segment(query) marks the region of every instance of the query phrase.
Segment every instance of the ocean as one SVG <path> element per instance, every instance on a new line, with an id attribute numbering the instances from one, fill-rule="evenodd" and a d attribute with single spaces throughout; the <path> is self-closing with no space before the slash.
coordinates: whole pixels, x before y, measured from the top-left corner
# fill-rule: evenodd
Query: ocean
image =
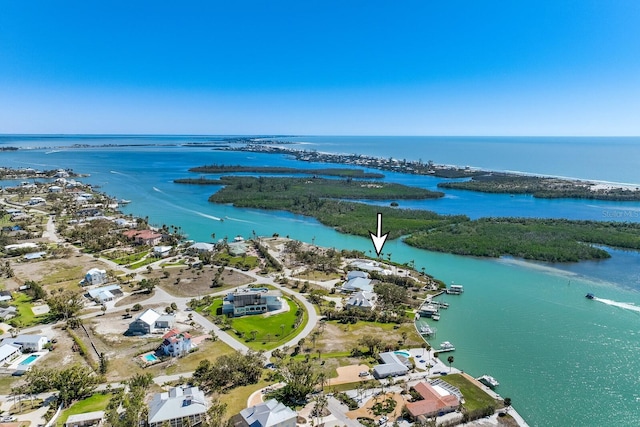
<path id="1" fill-rule="evenodd" d="M 511 397 L 514 406 L 532 426 L 597 426 L 614 424 L 626 426 L 640 425 L 640 360 L 637 356 L 640 332 L 640 256 L 635 252 L 612 250 L 612 259 L 564 265 L 527 262 L 516 259 L 479 259 L 417 250 L 395 239 L 386 243 L 385 250 L 396 262 L 410 262 L 448 283 L 464 283 L 464 295 L 442 297 L 452 304 L 442 315 L 433 345 L 450 340 L 457 347 L 454 365 L 475 376 L 490 374 L 501 382 L 497 391 L 504 397 Z M 213 163 L 321 168 L 328 165 L 301 163 L 287 156 L 213 150 L 209 147 L 187 147 L 180 144 L 191 142 L 221 141 L 223 137 L 176 136 L 78 137 L 0 136 L 0 145 L 20 147 L 24 150 L 0 152 L 0 167 L 68 168 L 91 175 L 83 180 L 120 199 L 131 199 L 124 212 L 147 217 L 153 225 L 172 224 L 181 226 L 191 239 L 206 241 L 226 237 L 279 234 L 331 248 L 371 250 L 370 239 L 342 235 L 312 219 L 284 212 L 243 209 L 208 203 L 207 198 L 217 187 L 173 184 L 173 179 L 200 175 L 187 172 L 190 167 Z M 287 147 L 339 153 L 354 153 L 458 165 L 640 185 L 640 138 L 330 137 L 278 137 L 290 143 Z M 574 219 L 640 221 L 640 203 L 605 202 L 580 200 L 541 200 L 526 196 L 493 195 L 451 190 L 444 199 L 401 203 L 401 207 L 427 209 L 446 214 L 466 214 L 473 218 L 493 216 L 564 217 Z M 439 178 L 384 172 L 386 180 L 435 189 Z M 590 301 L 583 296 L 592 291 L 599 299 Z M 87 148 L 74 148 L 73 144 L 85 144 Z"/>

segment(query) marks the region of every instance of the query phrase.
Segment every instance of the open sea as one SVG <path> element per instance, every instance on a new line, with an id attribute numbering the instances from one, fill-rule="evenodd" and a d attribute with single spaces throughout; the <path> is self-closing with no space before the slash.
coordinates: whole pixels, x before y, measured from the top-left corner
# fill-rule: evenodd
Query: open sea
<path id="1" fill-rule="evenodd" d="M 531 426 L 640 426 L 640 257 L 637 252 L 610 250 L 613 256 L 607 260 L 564 265 L 527 262 L 513 258 L 485 259 L 456 256 L 414 249 L 396 240 L 387 242 L 384 249 L 397 262 L 411 262 L 445 282 L 463 283 L 466 292 L 460 296 L 443 296 L 451 307 L 443 311 L 432 346 L 450 340 L 456 347 L 454 365 L 475 376 L 490 374 L 501 382 L 497 390 L 503 397 L 511 397 L 514 406 Z M 0 146 L 20 146 L 21 150 L 0 152 L 0 167 L 69 168 L 90 176 L 83 179 L 115 197 L 132 201 L 122 211 L 148 218 L 153 225 L 177 224 L 194 240 L 209 241 L 225 237 L 278 234 L 328 247 L 367 250 L 373 248 L 369 239 L 340 234 L 310 218 L 280 212 L 243 209 L 209 203 L 207 199 L 218 187 L 173 184 L 176 178 L 202 175 L 187 172 L 187 168 L 213 163 L 321 168 L 329 165 L 302 163 L 287 156 L 214 150 L 210 147 L 182 146 L 189 142 L 220 142 L 223 136 L 0 136 Z M 640 138 L 374 137 L 341 137 L 313 136 L 277 138 L 290 143 L 287 147 L 335 153 L 361 154 L 510 171 L 640 185 Z M 640 203 L 607 202 L 580 200 L 541 200 L 526 196 L 497 195 L 448 190 L 444 199 L 401 203 L 401 207 L 427 209 L 446 214 L 465 214 L 473 218 L 492 216 L 559 217 L 574 219 L 640 221 Z M 435 190 L 439 178 L 384 172 L 386 180 Z M 599 298 L 591 301 L 583 296 L 591 291 Z"/>

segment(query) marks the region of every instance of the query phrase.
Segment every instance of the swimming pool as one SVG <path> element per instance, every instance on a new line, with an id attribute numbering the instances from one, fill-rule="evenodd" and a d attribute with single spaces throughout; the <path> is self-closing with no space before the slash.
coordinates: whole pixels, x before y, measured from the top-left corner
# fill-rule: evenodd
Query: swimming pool
<path id="1" fill-rule="evenodd" d="M 144 356 L 144 359 L 148 362 L 155 362 L 159 360 L 154 354 L 148 354 Z"/>
<path id="2" fill-rule="evenodd" d="M 39 356 L 40 355 L 31 355 L 26 358 L 26 359 L 22 361 L 19 365 L 23 365 L 25 366 L 30 364 L 36 360 Z"/>
<path id="3" fill-rule="evenodd" d="M 400 355 L 405 357 L 410 359 L 411 355 L 408 351 L 401 350 L 397 350 L 399 351 L 394 351 L 394 354 Z"/>

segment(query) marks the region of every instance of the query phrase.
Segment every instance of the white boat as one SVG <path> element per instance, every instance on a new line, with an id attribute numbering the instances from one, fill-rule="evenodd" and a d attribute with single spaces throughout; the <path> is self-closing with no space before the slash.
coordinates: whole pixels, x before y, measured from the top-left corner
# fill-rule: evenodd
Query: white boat
<path id="1" fill-rule="evenodd" d="M 432 315 L 432 319 L 435 321 L 438 321 L 440 319 L 440 315 L 439 313 L 435 313 Z"/>
<path id="2" fill-rule="evenodd" d="M 420 333 L 425 335 L 429 335 L 433 333 L 433 331 L 429 326 L 425 325 L 424 325 L 420 327 Z"/>
<path id="3" fill-rule="evenodd" d="M 131 203 L 131 200 L 124 199 L 120 199 L 118 203 L 121 204 L 126 204 Z"/>
<path id="4" fill-rule="evenodd" d="M 447 294 L 459 295 L 463 293 L 464 291 L 464 289 L 462 285 L 458 285 L 452 284 L 446 291 Z"/>
<path id="5" fill-rule="evenodd" d="M 492 389 L 498 386 L 499 386 L 499 382 L 494 378 L 492 376 L 486 375 L 480 376 L 482 377 L 477 378 L 477 380 L 488 387 Z"/>
<path id="6" fill-rule="evenodd" d="M 448 341 L 444 341 L 444 342 L 440 344 L 440 351 L 451 351 L 455 350 L 455 348 L 452 343 L 451 343 Z"/>
<path id="7" fill-rule="evenodd" d="M 433 315 L 438 313 L 438 307 L 432 304 L 428 303 L 420 307 L 419 312 L 420 314 L 428 317 L 432 317 Z"/>

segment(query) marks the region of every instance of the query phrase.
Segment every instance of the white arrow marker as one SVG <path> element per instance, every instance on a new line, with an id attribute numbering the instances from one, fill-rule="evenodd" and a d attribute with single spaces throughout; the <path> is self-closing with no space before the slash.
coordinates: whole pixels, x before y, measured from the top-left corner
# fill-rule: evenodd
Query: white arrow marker
<path id="1" fill-rule="evenodd" d="M 381 252 L 388 235 L 388 233 L 382 234 L 382 214 L 377 212 L 377 234 L 370 232 L 370 236 L 377 254 L 379 257 Z"/>

